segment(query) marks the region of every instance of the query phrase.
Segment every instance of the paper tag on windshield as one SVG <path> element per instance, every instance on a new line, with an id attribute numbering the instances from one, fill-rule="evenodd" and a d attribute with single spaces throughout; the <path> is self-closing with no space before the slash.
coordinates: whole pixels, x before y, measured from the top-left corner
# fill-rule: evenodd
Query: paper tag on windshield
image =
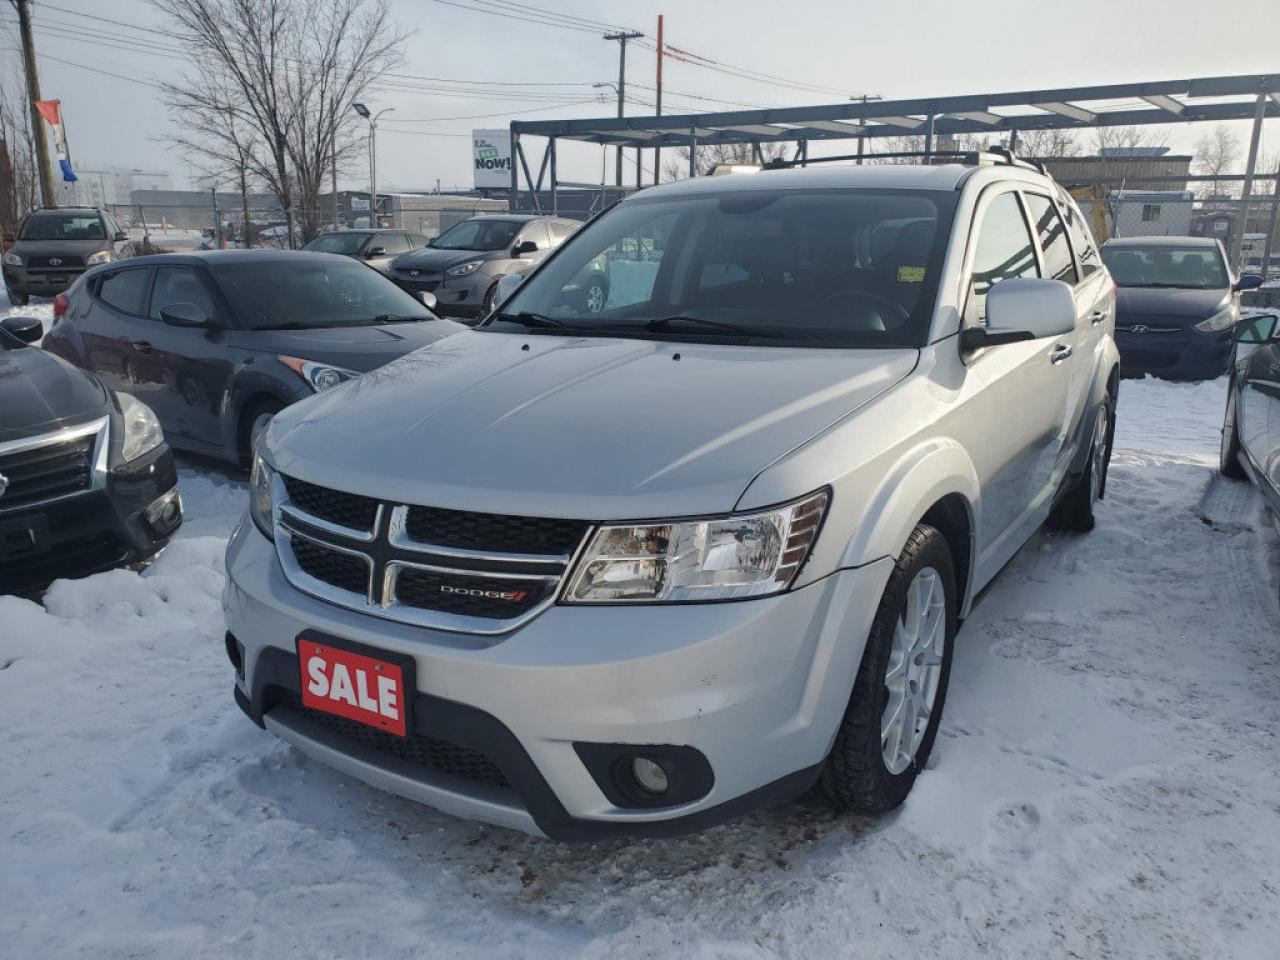
<path id="1" fill-rule="evenodd" d="M 925 268 L 920 266 L 900 266 L 898 270 L 897 277 L 898 282 L 908 282 L 910 283 L 923 282 L 925 275 Z"/>

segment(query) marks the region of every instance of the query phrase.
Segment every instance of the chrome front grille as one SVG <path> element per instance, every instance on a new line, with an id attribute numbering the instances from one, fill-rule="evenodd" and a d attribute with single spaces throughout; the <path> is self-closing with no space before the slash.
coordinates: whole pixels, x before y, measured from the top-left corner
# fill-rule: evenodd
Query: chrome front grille
<path id="1" fill-rule="evenodd" d="M 288 475 L 275 476 L 277 550 L 287 578 L 299 589 L 335 604 L 385 618 L 443 630 L 487 634 L 505 633 L 523 624 L 554 603 L 563 580 L 591 529 L 587 521 L 511 516 L 392 503 L 311 484 Z"/>
<path id="2" fill-rule="evenodd" d="M 23 509 L 37 508 L 102 487 L 106 479 L 107 441 L 109 418 L 104 417 L 90 423 L 21 440 L 0 443 L 0 515 Z"/>

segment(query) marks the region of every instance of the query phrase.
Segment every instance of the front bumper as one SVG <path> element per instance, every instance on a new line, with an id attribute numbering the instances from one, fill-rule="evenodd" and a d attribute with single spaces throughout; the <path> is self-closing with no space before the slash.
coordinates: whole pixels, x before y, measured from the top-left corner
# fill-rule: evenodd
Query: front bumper
<path id="1" fill-rule="evenodd" d="M 1141 376 L 1149 373 L 1158 377 L 1180 380 L 1214 379 L 1225 372 L 1231 361 L 1233 343 L 1231 331 L 1212 333 L 1201 333 L 1190 328 L 1186 329 L 1157 325 L 1157 321 L 1133 321 L 1146 326 L 1150 332 L 1138 334 L 1130 332 L 1128 320 L 1117 320 L 1115 338 L 1120 354 L 1122 375 Z"/>
<path id="2" fill-rule="evenodd" d="M 5 287 L 15 294 L 53 297 L 69 288 L 88 269 L 82 266 L 59 269 L 16 267 L 7 265 L 2 268 Z"/>
<path id="3" fill-rule="evenodd" d="M 485 295 L 495 279 L 488 276 L 482 271 L 467 277 L 457 278 L 446 277 L 439 273 L 422 272 L 418 278 L 409 277 L 404 271 L 392 271 L 388 276 L 401 288 L 412 294 L 425 291 L 433 293 L 437 299 L 436 313 L 445 316 L 471 318 L 478 317 Z"/>
<path id="4" fill-rule="evenodd" d="M 0 593 L 36 593 L 57 578 L 84 576 L 124 564 L 144 562 L 161 550 L 181 524 L 181 506 L 178 500 L 177 516 L 155 526 L 147 519 L 146 508 L 177 486 L 177 475 L 172 453 L 163 445 L 153 453 L 108 473 L 105 486 L 46 504 L 38 504 L 0 513 Z"/>
<path id="5" fill-rule="evenodd" d="M 224 606 L 229 632 L 228 651 L 238 666 L 236 697 L 247 714 L 299 749 L 369 783 L 451 813 L 558 839 L 581 839 L 612 835 L 669 835 L 697 830 L 758 804 L 797 795 L 814 782 L 842 717 L 891 560 L 839 572 L 802 589 L 771 598 L 708 604 L 601 607 L 554 606 L 521 629 L 500 637 L 438 632 L 346 610 L 300 593 L 287 582 L 271 543 L 245 519 L 228 544 Z M 409 762 L 327 729 L 289 699 L 298 686 L 295 637 L 309 630 L 413 658 L 417 672 L 417 732 L 478 753 L 501 769 L 509 789 Z M 593 747 L 630 744 L 694 749 L 710 767 L 713 782 L 699 798 L 679 805 L 641 808 L 614 804 L 589 765 Z"/>

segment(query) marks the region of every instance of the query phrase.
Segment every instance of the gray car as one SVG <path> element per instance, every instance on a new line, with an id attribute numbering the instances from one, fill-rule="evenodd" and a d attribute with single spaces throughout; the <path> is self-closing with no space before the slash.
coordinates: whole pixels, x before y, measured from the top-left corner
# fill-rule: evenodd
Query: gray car
<path id="1" fill-rule="evenodd" d="M 246 250 L 140 257 L 121 265 L 92 269 L 68 292 L 66 304 L 55 305 L 55 322 L 43 341 L 45 349 L 97 374 L 108 387 L 144 401 L 156 414 L 172 447 L 245 464 L 257 435 L 274 414 L 291 403 L 329 388 L 460 330 L 458 324 L 437 318 L 425 305 L 375 272 L 343 256 L 288 251 Z"/>
<path id="2" fill-rule="evenodd" d="M 385 274 L 394 260 L 405 253 L 425 247 L 429 242 L 424 235 L 397 229 L 340 229 L 323 233 L 301 248 L 306 251 L 337 254 L 352 257 Z"/>
<path id="3" fill-rule="evenodd" d="M 1236 349 L 1231 369 L 1227 403 L 1223 422 L 1220 467 L 1223 475 L 1236 479 L 1253 479 L 1270 506 L 1280 516 L 1280 311 L 1252 311 L 1240 321 L 1236 331 Z"/>
<path id="4" fill-rule="evenodd" d="M 562 243 L 579 225 L 576 221 L 542 216 L 518 215 L 489 215 L 474 217 L 457 224 L 430 242 L 427 248 L 400 256 L 392 263 L 389 275 L 398 285 L 411 292 L 432 292 L 436 297 L 440 314 L 478 320 L 488 315 L 494 305 L 498 282 L 503 276 L 527 271 Z"/>
<path id="5" fill-rule="evenodd" d="M 52 297 L 69 288 L 86 269 L 95 265 L 129 258 L 134 255 L 134 247 L 128 235 L 107 211 L 96 208 L 69 207 L 34 211 L 25 218 L 16 237 L 6 235 L 5 242 L 13 244 L 3 255 L 3 275 L 5 288 L 11 304 L 26 305 L 31 295 Z"/>

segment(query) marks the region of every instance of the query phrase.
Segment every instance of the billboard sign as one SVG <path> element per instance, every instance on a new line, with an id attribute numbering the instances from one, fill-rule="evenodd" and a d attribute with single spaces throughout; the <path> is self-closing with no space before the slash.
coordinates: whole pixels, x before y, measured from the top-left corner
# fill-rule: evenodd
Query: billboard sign
<path id="1" fill-rule="evenodd" d="M 512 158 L 511 152 L 510 133 L 508 129 L 496 130 L 473 130 L 472 136 L 473 146 L 474 188 L 509 188 L 511 184 Z"/>

